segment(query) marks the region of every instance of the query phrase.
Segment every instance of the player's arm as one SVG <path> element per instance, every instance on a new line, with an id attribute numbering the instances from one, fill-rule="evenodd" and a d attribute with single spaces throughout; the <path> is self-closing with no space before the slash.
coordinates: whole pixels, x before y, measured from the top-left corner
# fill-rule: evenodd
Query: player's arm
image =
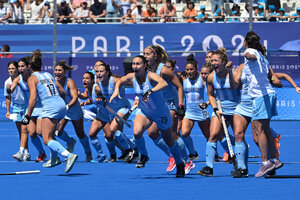
<path id="1" fill-rule="evenodd" d="M 64 99 L 65 99 L 65 96 L 66 94 L 63 88 L 57 80 L 55 80 L 55 83 L 59 92 L 61 97 Z"/>
<path id="2" fill-rule="evenodd" d="M 72 79 L 68 79 L 67 87 L 68 87 L 72 98 L 70 102 L 68 104 L 69 107 L 71 107 L 75 105 L 77 103 L 78 99 L 78 93 L 77 88 L 75 83 Z"/>
<path id="3" fill-rule="evenodd" d="M 36 87 L 38 83 L 38 78 L 36 76 L 33 76 L 29 77 L 28 81 L 27 81 L 30 92 L 30 96 L 28 105 L 28 109 L 26 115 L 30 117 L 31 117 L 31 115 L 35 106 L 36 102 L 37 95 L 37 91 Z"/>
<path id="4" fill-rule="evenodd" d="M 281 82 L 274 73 L 272 68 L 270 68 L 269 70 L 268 77 L 269 75 L 270 82 L 272 85 L 272 86 L 280 88 L 282 88 L 282 86 L 283 86 Z"/>
<path id="5" fill-rule="evenodd" d="M 288 74 L 282 73 L 274 73 L 275 76 L 279 79 L 284 79 L 288 81 L 296 90 L 299 94 L 300 92 L 300 88 Z"/>
<path id="6" fill-rule="evenodd" d="M 112 94 L 109 102 L 113 101 L 112 100 L 118 96 L 120 99 L 121 97 L 119 91 L 121 86 L 124 85 L 131 85 L 134 83 L 132 82 L 134 75 L 134 73 L 128 73 L 127 75 L 122 77 L 116 82 L 115 87 L 113 94 Z"/>

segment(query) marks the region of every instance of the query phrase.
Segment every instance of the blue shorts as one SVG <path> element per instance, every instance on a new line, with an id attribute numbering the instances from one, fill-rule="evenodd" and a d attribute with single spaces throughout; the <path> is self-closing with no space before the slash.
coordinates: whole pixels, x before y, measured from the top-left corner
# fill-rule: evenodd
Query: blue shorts
<path id="1" fill-rule="evenodd" d="M 246 117 L 251 118 L 252 116 L 252 101 L 250 100 L 248 101 L 241 101 L 238 105 L 235 110 L 235 113 L 233 113 L 244 117 Z"/>
<path id="2" fill-rule="evenodd" d="M 17 114 L 17 119 L 15 120 L 12 121 L 14 122 L 21 122 L 23 118 L 24 118 L 26 113 L 26 109 L 27 105 L 23 104 L 19 104 L 13 103 L 13 108 L 12 112 L 13 114 Z"/>
<path id="3" fill-rule="evenodd" d="M 83 113 L 80 106 L 78 102 L 70 108 L 67 112 L 65 117 L 63 117 L 67 120 L 72 120 L 76 121 L 81 119 L 83 117 Z"/>
<path id="4" fill-rule="evenodd" d="M 170 112 L 159 112 L 155 113 L 155 116 L 151 116 L 147 115 L 148 114 L 144 112 L 139 108 L 137 108 L 136 112 L 136 116 L 138 115 L 142 115 L 146 117 L 157 124 L 157 126 L 159 129 L 164 130 L 168 129 L 172 127 L 173 121 Z"/>
<path id="5" fill-rule="evenodd" d="M 178 102 L 174 99 L 168 99 L 170 100 L 166 100 L 166 102 L 169 108 L 169 110 L 175 110 L 176 111 L 178 106 Z"/>
<path id="6" fill-rule="evenodd" d="M 55 96 L 48 99 L 50 100 L 47 100 L 47 99 L 43 101 L 42 113 L 41 118 L 45 118 L 56 119 L 60 120 L 64 118 L 66 114 L 66 105 L 64 101 L 61 97 L 57 96 Z M 53 103 L 54 102 L 56 103 Z"/>
<path id="7" fill-rule="evenodd" d="M 269 119 L 273 118 L 272 117 L 277 115 L 276 101 L 276 99 L 277 101 L 275 92 L 274 92 L 267 95 L 257 98 L 252 99 L 252 107 L 253 105 L 252 112 L 252 120 Z"/>
<path id="8" fill-rule="evenodd" d="M 185 118 L 195 121 L 204 121 L 209 118 L 210 118 L 210 116 L 207 110 L 205 109 L 202 110 L 199 106 L 195 107 L 188 107 L 186 110 L 184 118 Z"/>
<path id="9" fill-rule="evenodd" d="M 110 122 L 110 115 L 109 111 L 102 106 L 97 106 L 96 120 L 97 119 L 99 120 L 107 123 Z"/>

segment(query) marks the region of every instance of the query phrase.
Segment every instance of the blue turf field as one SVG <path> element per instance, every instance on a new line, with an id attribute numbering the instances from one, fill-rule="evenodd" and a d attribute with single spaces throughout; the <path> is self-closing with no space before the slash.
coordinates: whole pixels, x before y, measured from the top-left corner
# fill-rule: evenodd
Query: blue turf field
<path id="1" fill-rule="evenodd" d="M 205 139 L 195 125 L 192 135 L 195 145 L 200 157 L 195 163 L 196 167 L 186 178 L 176 179 L 174 173 L 168 175 L 165 171 L 167 164 L 167 157 L 157 149 L 147 135 L 145 136 L 150 158 L 144 169 L 137 169 L 133 164 L 125 164 L 121 162 L 113 163 L 105 163 L 97 164 L 84 162 L 85 157 L 81 145 L 78 140 L 74 151 L 79 154 L 79 160 L 69 174 L 64 174 L 65 163 L 54 168 L 48 169 L 43 168 L 41 163 L 27 162 L 17 162 L 12 157 L 13 153 L 18 152 L 18 138 L 15 126 L 12 122 L 6 121 L 0 123 L 0 143 L 1 147 L 0 166 L 0 173 L 29 170 L 41 170 L 40 174 L 8 176 L 0 176 L 1 191 L 0 196 L 0 200 L 19 199 L 31 200 L 40 199 L 60 199 L 65 200 L 69 199 L 76 200 L 83 199 L 87 200 L 92 199 L 167 199 L 235 199 L 300 199 L 300 191 L 299 189 L 300 179 L 274 179 L 254 178 L 254 174 L 258 171 L 261 159 L 257 158 L 250 158 L 249 170 L 250 177 L 243 179 L 233 179 L 230 174 L 230 170 L 232 170 L 232 165 L 221 163 L 215 163 L 214 172 L 214 177 L 209 178 L 196 175 L 197 170 L 201 169 L 205 164 Z M 279 132 L 282 136 L 280 149 L 281 153 L 280 159 L 285 163 L 284 167 L 278 171 L 278 175 L 300 175 L 300 156 L 298 146 L 300 143 L 300 121 L 272 121 L 272 127 Z M 255 156 L 259 155 L 258 149 L 252 141 L 251 129 L 248 129 L 246 136 L 247 141 L 250 145 L 250 156 Z M 38 155 L 29 141 L 30 152 L 33 159 Z M 70 124 L 65 129 L 71 136 L 75 137 L 75 134 Z M 102 144 L 107 155 L 107 150 L 103 138 L 103 133 L 99 132 Z M 85 124 L 85 129 L 87 133 L 91 123 L 87 121 Z M 125 133 L 131 136 L 132 132 L 131 129 L 125 129 Z M 219 153 L 223 154 L 222 148 L 218 145 Z"/>

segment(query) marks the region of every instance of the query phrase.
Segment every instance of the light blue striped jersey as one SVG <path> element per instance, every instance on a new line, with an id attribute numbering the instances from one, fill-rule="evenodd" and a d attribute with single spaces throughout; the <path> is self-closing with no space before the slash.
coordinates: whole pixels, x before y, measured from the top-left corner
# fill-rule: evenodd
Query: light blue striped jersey
<path id="1" fill-rule="evenodd" d="M 198 105 L 203 102 L 204 102 L 204 93 L 205 87 L 203 84 L 202 78 L 201 77 L 199 73 L 198 72 L 197 77 L 195 80 L 192 80 L 188 78 L 184 80 L 183 84 L 183 88 L 184 92 L 185 102 L 186 108 L 191 107 L 197 107 L 198 109 Z"/>

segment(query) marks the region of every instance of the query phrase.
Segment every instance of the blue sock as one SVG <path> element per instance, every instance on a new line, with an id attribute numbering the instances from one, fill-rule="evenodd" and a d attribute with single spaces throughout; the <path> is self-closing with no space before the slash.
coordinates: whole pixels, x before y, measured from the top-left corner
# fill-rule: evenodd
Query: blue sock
<path id="1" fill-rule="evenodd" d="M 105 138 L 106 145 L 109 151 L 110 155 L 116 154 L 115 148 L 115 144 L 114 140 L 109 141 Z"/>
<path id="2" fill-rule="evenodd" d="M 93 138 L 91 139 L 91 143 L 97 152 L 99 156 L 105 156 L 105 155 L 102 149 L 101 143 L 98 137 Z"/>
<path id="3" fill-rule="evenodd" d="M 245 169 L 247 168 L 245 161 L 246 154 L 246 150 L 248 147 L 247 143 L 244 141 L 240 141 L 242 142 L 236 142 L 235 148 L 235 152 L 237 161 L 238 168 Z"/>
<path id="4" fill-rule="evenodd" d="M 173 157 L 169 149 L 169 148 L 163 139 L 161 135 L 159 135 L 159 137 L 155 140 L 153 140 L 154 144 L 160 149 L 169 157 Z"/>
<path id="5" fill-rule="evenodd" d="M 182 158 L 180 147 L 178 143 L 178 139 L 177 141 L 175 141 L 173 146 L 172 147 L 168 147 L 170 148 L 170 152 L 171 152 L 174 158 L 176 165 L 183 163 L 183 156 Z"/>
<path id="6" fill-rule="evenodd" d="M 143 136 L 139 139 L 135 139 L 135 143 L 138 149 L 141 154 L 141 155 L 148 156 L 148 153 L 145 145 L 145 141 Z"/>
<path id="7" fill-rule="evenodd" d="M 230 154 L 226 138 L 225 136 L 220 142 L 224 150 L 229 154 Z M 234 147 L 235 141 L 233 136 L 229 135 L 232 146 L 233 147 Z"/>
<path id="8" fill-rule="evenodd" d="M 133 149 L 137 148 L 137 147 L 134 142 L 127 137 L 123 132 L 121 132 L 124 137 L 129 145 L 131 146 L 129 147 Z"/>
<path id="9" fill-rule="evenodd" d="M 130 147 L 125 138 L 123 134 L 120 133 L 122 132 L 118 130 L 114 135 L 116 139 L 122 148 L 123 150 L 127 150 L 131 148 Z"/>
<path id="10" fill-rule="evenodd" d="M 49 147 L 50 151 L 50 158 L 52 159 L 57 157 L 57 152 L 53 150 L 50 148 Z"/>
<path id="11" fill-rule="evenodd" d="M 217 142 L 207 142 L 206 147 L 206 166 L 211 167 L 209 168 L 213 168 L 213 164 L 216 152 L 217 146 Z"/>
<path id="12" fill-rule="evenodd" d="M 70 144 L 72 141 L 68 134 L 64 131 L 63 130 L 60 136 L 57 136 L 62 140 L 66 142 L 68 144 Z"/>
<path id="13" fill-rule="evenodd" d="M 48 147 L 54 151 L 55 151 L 62 155 L 66 157 L 68 157 L 70 154 L 60 143 L 54 140 L 50 140 L 47 145 Z"/>
<path id="14" fill-rule="evenodd" d="M 91 150 L 88 138 L 89 137 L 85 136 L 84 137 L 79 139 L 81 144 L 82 144 L 83 148 L 84 148 L 85 154 L 90 154 L 91 152 Z"/>
<path id="15" fill-rule="evenodd" d="M 273 136 L 273 138 L 277 138 L 278 136 L 278 134 L 274 129 L 270 128 L 271 132 Z"/>
<path id="16" fill-rule="evenodd" d="M 195 155 L 196 153 L 194 146 L 193 141 L 191 136 L 187 136 L 189 137 L 182 137 L 183 141 L 184 141 L 185 145 L 187 148 L 190 154 Z"/>
<path id="17" fill-rule="evenodd" d="M 183 159 L 186 163 L 189 163 L 190 161 L 189 156 L 188 156 L 184 142 L 180 136 L 177 140 L 178 146 L 179 144 L 180 153 Z"/>
<path id="18" fill-rule="evenodd" d="M 36 137 L 30 137 L 31 139 L 32 144 L 33 144 L 38 151 L 40 153 L 45 154 L 45 152 L 43 148 L 42 144 L 38 136 L 34 136 Z"/>

